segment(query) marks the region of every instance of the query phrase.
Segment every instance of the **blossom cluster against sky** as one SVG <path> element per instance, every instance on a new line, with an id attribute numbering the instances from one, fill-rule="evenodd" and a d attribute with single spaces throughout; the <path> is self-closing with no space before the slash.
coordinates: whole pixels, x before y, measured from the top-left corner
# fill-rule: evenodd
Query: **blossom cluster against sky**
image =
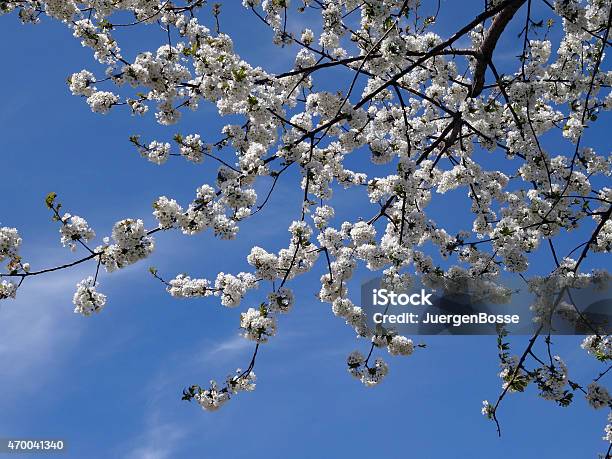
<path id="1" fill-rule="evenodd" d="M 504 436 L 498 440 L 493 425 L 480 414 L 481 400 L 497 396 L 499 381 L 494 337 L 414 338 L 429 345 L 408 359 L 393 359 L 390 376 L 376 389 L 365 388 L 346 373 L 345 356 L 358 345 L 351 331 L 314 297 L 321 272 L 309 273 L 292 284 L 299 299 L 293 313 L 280 321 L 278 336 L 266 346 L 258 362 L 258 388 L 216 413 L 205 413 L 194 404 L 179 401 L 182 387 L 225 376 L 229 368 L 246 364 L 252 345 L 238 336 L 238 311 L 223 310 L 214 298 L 189 301 L 172 300 L 146 271 L 150 264 L 171 275 L 183 270 L 214 278 L 218 271 L 236 272 L 246 268 L 246 256 L 254 242 L 274 250 L 285 244 L 288 224 L 299 211 L 301 199 L 297 176 L 286 176 L 266 212 L 244 223 L 237 241 L 218 241 L 206 233 L 192 238 L 173 233 L 157 235 L 157 251 L 147 261 L 100 279 L 110 299 L 103 314 L 88 319 L 72 313 L 71 299 L 77 282 L 91 273 L 81 268 L 27 281 L 16 301 L 2 302 L 0 312 L 0 436 L 65 438 L 70 450 L 62 457 L 89 458 L 264 457 L 403 456 L 420 458 L 453 457 L 491 458 L 540 457 L 576 458 L 593 457 L 602 449 L 601 435 L 606 413 L 592 411 L 581 399 L 566 410 L 538 398 L 534 390 L 510 397 L 499 414 Z M 0 107 L 2 167 L 0 224 L 18 227 L 24 240 L 22 253 L 34 268 L 69 261 L 73 255 L 61 247 L 57 228 L 44 205 L 44 195 L 55 190 L 67 210 L 84 216 L 100 235 L 107 235 L 113 223 L 122 218 L 142 218 L 152 226 L 151 203 L 164 194 L 189 202 L 195 189 L 211 177 L 215 168 L 178 161 L 160 167 L 142 160 L 126 140 L 133 134 L 172 136 L 177 128 L 161 128 L 150 119 L 135 119 L 120 110 L 106 117 L 91 113 L 84 103 L 68 94 L 65 77 L 91 64 L 90 54 L 60 25 L 47 20 L 35 27 L 23 26 L 14 18 L 3 17 L 0 45 L 5 65 L 0 81 L 3 103 Z M 285 68 L 290 54 L 271 46 L 268 31 L 237 7 L 224 13 L 240 54 L 275 71 Z M 589 378 L 594 372 L 576 337 L 555 337 L 557 348 L 578 381 Z M 227 120 L 221 120 L 209 105 L 185 116 L 181 130 L 195 129 L 215 135 Z M 445 1 L 442 19 L 449 27 L 463 18 L 461 9 Z M 348 192 L 337 218 L 354 216 Z M 441 213 L 453 208 L 452 197 Z M 362 272 L 355 281 L 367 279 Z"/>

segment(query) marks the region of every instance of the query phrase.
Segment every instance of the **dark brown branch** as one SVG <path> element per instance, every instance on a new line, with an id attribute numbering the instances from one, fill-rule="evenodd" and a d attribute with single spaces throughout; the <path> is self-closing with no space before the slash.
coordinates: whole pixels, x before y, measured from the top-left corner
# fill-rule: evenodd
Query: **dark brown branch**
<path id="1" fill-rule="evenodd" d="M 471 97 L 477 97 L 482 91 L 484 85 L 486 68 L 493 55 L 493 52 L 501 35 L 510 21 L 526 0 L 514 0 L 507 5 L 495 16 L 491 25 L 479 50 L 476 67 L 474 71 L 473 84 L 471 93 Z"/>

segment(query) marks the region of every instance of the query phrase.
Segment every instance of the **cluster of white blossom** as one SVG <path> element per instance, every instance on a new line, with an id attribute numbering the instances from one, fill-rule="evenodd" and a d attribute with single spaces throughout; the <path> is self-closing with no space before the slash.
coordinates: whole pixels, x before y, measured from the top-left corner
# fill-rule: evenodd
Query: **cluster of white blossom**
<path id="1" fill-rule="evenodd" d="M 612 337 L 608 335 L 589 335 L 582 341 L 581 347 L 586 350 L 588 354 L 592 355 L 599 360 L 604 361 L 608 360 L 612 360 Z"/>
<path id="2" fill-rule="evenodd" d="M 358 351 L 353 351 L 347 358 L 347 368 L 350 374 L 361 381 L 366 387 L 371 387 L 376 385 L 381 382 L 384 377 L 388 374 L 388 366 L 381 357 L 376 358 L 373 365 L 369 366 L 365 357 Z"/>
<path id="3" fill-rule="evenodd" d="M 94 52 L 95 59 L 102 63 L 112 65 L 121 59 L 120 50 L 117 43 L 107 30 L 104 30 L 99 24 L 95 24 L 89 19 L 79 19 L 73 23 L 72 27 L 74 31 L 73 35 L 77 38 L 81 39 L 82 46 L 91 48 Z"/>
<path id="4" fill-rule="evenodd" d="M 249 273 L 242 272 L 237 274 L 236 276 L 220 272 L 215 281 L 215 295 L 221 296 L 221 305 L 228 307 L 235 307 L 239 305 L 247 291 L 253 289 L 257 288 L 257 280 L 255 276 Z"/>
<path id="5" fill-rule="evenodd" d="M 532 381 L 538 386 L 540 396 L 545 399 L 554 401 L 563 406 L 568 405 L 572 399 L 572 395 L 567 388 L 569 383 L 567 366 L 559 356 L 552 356 L 549 364 L 544 364 L 540 367 L 532 371 L 526 370 L 523 363 L 519 364 L 520 360 L 517 356 L 506 357 L 501 363 L 502 369 L 499 375 L 503 381 L 502 388 L 510 392 L 523 392 Z M 488 416 L 489 414 L 483 407 L 483 414 Z M 493 409 L 487 404 L 487 409 Z"/>
<path id="6" fill-rule="evenodd" d="M 108 113 L 114 105 L 116 105 L 119 101 L 119 97 L 111 92 L 105 91 L 98 91 L 93 93 L 87 98 L 87 102 L 93 112 L 97 113 L 104 114 Z"/>
<path id="7" fill-rule="evenodd" d="M 531 380 L 532 378 L 519 364 L 519 358 L 516 356 L 512 356 L 501 362 L 501 370 L 498 376 L 503 380 L 502 388 L 511 392 L 519 392 L 524 390 Z"/>
<path id="8" fill-rule="evenodd" d="M 529 306 L 534 314 L 533 321 L 545 324 L 549 324 L 554 314 L 562 314 L 566 319 L 575 323 L 580 317 L 572 300 L 570 291 L 588 288 L 597 289 L 607 289 L 610 277 L 609 272 L 602 270 L 594 270 L 590 272 L 578 273 L 573 272 L 577 261 L 571 258 L 563 258 L 556 269 L 549 276 L 534 276 L 528 280 L 528 289 L 534 296 L 534 302 Z"/>
<path id="9" fill-rule="evenodd" d="M 268 311 L 263 307 L 259 309 L 249 308 L 246 312 L 241 314 L 240 326 L 243 330 L 243 336 L 250 340 L 262 343 L 267 342 L 268 338 L 274 336 L 276 332 L 276 321 L 274 317 L 268 315 Z"/>
<path id="10" fill-rule="evenodd" d="M 183 209 L 174 199 L 170 199 L 165 196 L 160 196 L 153 204 L 154 211 L 152 215 L 158 220 L 160 229 L 168 229 L 175 226 L 183 216 Z"/>
<path id="11" fill-rule="evenodd" d="M 193 279 L 185 274 L 180 274 L 170 281 L 167 290 L 173 297 L 187 298 L 208 296 L 212 295 L 214 291 L 210 286 L 210 282 L 205 279 Z"/>
<path id="12" fill-rule="evenodd" d="M 592 250 L 595 252 L 600 252 L 609 253 L 612 249 L 612 221 L 608 213 L 607 220 L 603 220 L 603 215 L 605 215 L 612 201 L 612 188 L 604 187 L 599 193 L 599 199 L 601 199 L 602 204 L 596 208 L 594 210 L 593 220 L 598 224 L 603 224 L 595 240 Z M 612 169 L 612 155 L 608 157 L 607 174 L 609 176 Z"/>
<path id="13" fill-rule="evenodd" d="M 327 226 L 330 219 L 334 217 L 334 209 L 330 206 L 326 205 L 322 206 L 316 208 L 314 213 L 312 217 L 316 228 L 320 230 Z"/>
<path id="14" fill-rule="evenodd" d="M 199 134 L 192 134 L 194 135 L 189 135 L 180 141 L 180 152 L 186 159 L 195 163 L 201 163 L 203 160 L 204 150 L 208 150 L 211 148 L 206 145 L 205 146 Z"/>
<path id="15" fill-rule="evenodd" d="M 230 396 L 228 392 L 220 389 L 215 381 L 211 381 L 208 389 L 201 391 L 194 396 L 195 399 L 200 405 L 204 410 L 211 411 L 215 411 L 219 409 L 223 404 L 229 400 Z"/>
<path id="16" fill-rule="evenodd" d="M 106 296 L 96 291 L 97 284 L 93 277 L 89 276 L 77 284 L 77 289 L 73 297 L 73 303 L 75 306 L 74 312 L 81 314 L 84 316 L 89 316 L 102 310 L 106 303 Z"/>
<path id="17" fill-rule="evenodd" d="M 101 253 L 101 261 L 108 273 L 123 268 L 149 256 L 152 252 L 155 246 L 153 237 L 148 235 L 142 220 L 126 219 L 118 222 L 114 225 L 112 232 L 113 244 L 102 246 L 96 248 L 96 253 Z M 106 243 L 110 242 L 108 238 L 104 238 Z"/>
<path id="18" fill-rule="evenodd" d="M 588 385 L 586 397 L 589 404 L 595 409 L 599 409 L 605 407 L 612 407 L 611 403 L 612 399 L 607 389 L 595 382 L 593 382 Z"/>
<path id="19" fill-rule="evenodd" d="M 168 143 L 163 143 L 156 141 L 154 141 L 149 144 L 147 148 L 142 150 L 141 151 L 142 156 L 147 158 L 150 161 L 156 164 L 160 165 L 165 163 L 168 159 L 170 153 L 171 145 Z"/>
<path id="20" fill-rule="evenodd" d="M 198 387 L 191 388 L 194 392 L 193 398 L 197 401 L 204 410 L 211 411 L 216 411 L 231 398 L 231 396 L 243 391 L 253 391 L 255 388 L 256 375 L 252 370 L 244 372 L 238 368 L 235 375 L 231 375 L 227 377 L 225 386 L 220 389 L 215 380 L 211 381 L 209 388 L 204 390 Z"/>
<path id="21" fill-rule="evenodd" d="M 241 215 L 248 215 L 250 211 L 249 207 L 254 204 L 256 197 L 254 190 L 225 189 L 221 197 L 217 199 L 217 194 L 211 186 L 205 184 L 197 190 L 195 199 L 185 211 L 175 200 L 162 196 L 153 204 L 154 210 L 153 214 L 159 222 L 160 229 L 180 228 L 184 234 L 193 235 L 211 227 L 215 235 L 222 239 L 234 239 L 238 231 L 237 221 L 241 219 Z M 235 212 L 228 216 L 226 206 L 230 202 L 235 205 Z"/>
<path id="22" fill-rule="evenodd" d="M 553 356 L 553 362 L 549 365 L 544 365 L 536 370 L 534 377 L 540 390 L 540 396 L 547 400 L 559 401 L 567 395 L 566 389 L 568 382 L 568 371 L 566 365 L 559 356 Z"/>
<path id="23" fill-rule="evenodd" d="M 253 391 L 255 388 L 256 374 L 252 371 L 243 372 L 240 368 L 236 370 L 236 374 L 228 376 L 226 380 L 226 386 L 231 394 L 235 394 L 242 391 Z"/>
<path id="24" fill-rule="evenodd" d="M 94 74 L 87 70 L 83 70 L 73 74 L 69 78 L 69 88 L 73 95 L 90 97 L 96 89 L 94 85 L 96 81 Z"/>
<path id="25" fill-rule="evenodd" d="M 92 240 L 95 236 L 94 230 L 90 228 L 87 222 L 84 218 L 66 213 L 61 218 L 62 225 L 60 228 L 61 242 L 64 247 L 69 247 L 71 251 L 76 250 L 76 241 L 82 240 L 86 242 Z"/>
<path id="26" fill-rule="evenodd" d="M 1 281 L 0 282 L 0 300 L 2 299 L 15 298 L 17 290 L 17 285 L 13 282 L 3 280 Z"/>
<path id="27" fill-rule="evenodd" d="M 19 250 L 22 240 L 16 228 L 0 227 L 0 262 L 1 262 L 7 259 L 11 260 L 15 259 L 19 257 Z"/>
<path id="28" fill-rule="evenodd" d="M 492 406 L 488 400 L 483 400 L 482 404 L 483 404 L 481 411 L 482 415 L 487 417 L 487 418 L 491 419 L 493 418 L 495 409 L 493 405 Z"/>
<path id="29" fill-rule="evenodd" d="M 292 308 L 294 304 L 294 297 L 293 293 L 290 289 L 285 287 L 282 287 L 275 291 L 271 292 L 268 296 L 268 303 L 266 306 L 267 310 L 274 313 L 285 313 L 289 312 Z"/>
<path id="30" fill-rule="evenodd" d="M 279 262 L 278 258 L 275 254 L 269 253 L 262 248 L 255 245 L 251 250 L 250 254 L 247 258 L 248 263 L 256 269 L 256 275 L 263 280 L 273 280 L 277 278 L 279 274 L 278 268 Z"/>
<path id="31" fill-rule="evenodd" d="M 388 352 L 392 355 L 404 355 L 404 356 L 412 354 L 414 350 L 414 346 L 412 340 L 404 336 L 398 335 L 393 336 L 388 344 Z"/>
<path id="32" fill-rule="evenodd" d="M 11 273 L 16 274 L 20 272 L 27 274 L 30 270 L 30 265 L 27 263 L 23 263 L 19 251 L 22 240 L 16 228 L 0 227 L 0 262 L 7 261 L 7 270 Z M 4 299 L 15 298 L 18 286 L 15 282 L 2 279 L 0 275 L 0 300 Z"/>
<path id="33" fill-rule="evenodd" d="M 608 416 L 608 422 L 604 430 L 605 435 L 601 438 L 606 441 L 612 443 L 612 414 L 611 412 Z"/>

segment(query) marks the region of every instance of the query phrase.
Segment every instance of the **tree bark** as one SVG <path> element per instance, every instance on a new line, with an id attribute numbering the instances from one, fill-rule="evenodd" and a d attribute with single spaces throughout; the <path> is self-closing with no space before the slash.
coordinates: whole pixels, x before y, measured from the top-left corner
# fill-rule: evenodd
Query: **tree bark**
<path id="1" fill-rule="evenodd" d="M 526 0 L 516 0 L 510 3 L 495 16 L 482 44 L 478 51 L 476 68 L 475 68 L 471 93 L 471 97 L 477 97 L 482 91 L 485 81 L 485 74 L 488 64 L 492 57 L 494 50 L 501 35 L 510 21 Z"/>

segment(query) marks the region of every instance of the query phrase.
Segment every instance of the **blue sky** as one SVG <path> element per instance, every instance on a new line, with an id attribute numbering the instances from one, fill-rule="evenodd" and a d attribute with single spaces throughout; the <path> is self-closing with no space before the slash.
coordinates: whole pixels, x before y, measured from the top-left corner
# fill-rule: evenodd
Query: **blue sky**
<path id="1" fill-rule="evenodd" d="M 69 458 L 311 458 L 315 457 L 514 458 L 552 457 L 566 459 L 594 457 L 606 447 L 601 439 L 606 413 L 590 409 L 580 397 L 566 410 L 538 398 L 534 390 L 509 397 L 499 412 L 504 436 L 498 439 L 493 425 L 480 414 L 481 400 L 498 396 L 499 384 L 495 337 L 416 337 L 429 346 L 409 358 L 389 358 L 391 373 L 379 387 L 368 390 L 346 373 L 345 358 L 353 349 L 365 349 L 367 343 L 355 340 L 353 331 L 314 298 L 323 267 L 292 282 L 299 300 L 293 313 L 280 319 L 278 336 L 265 346 L 257 363 L 258 387 L 254 393 L 242 394 L 214 414 L 180 400 L 181 388 L 194 383 L 206 384 L 210 378 L 222 379 L 231 371 L 248 363 L 252 346 L 237 335 L 239 310 L 224 309 L 215 299 L 180 301 L 170 298 L 146 271 L 153 264 L 167 277 L 183 271 L 202 277 L 248 269 L 245 258 L 254 243 L 273 251 L 286 245 L 287 226 L 300 209 L 301 197 L 296 174 L 286 176 L 266 210 L 244 224 L 236 241 L 218 241 L 207 233 L 191 237 L 170 233 L 156 235 L 157 248 L 150 260 L 101 278 L 101 290 L 110 297 L 102 314 L 87 319 L 73 314 L 71 300 L 76 282 L 91 273 L 91 265 L 27 281 L 16 299 L 0 305 L 0 437 L 58 437 L 67 440 Z M 24 240 L 22 255 L 36 268 L 71 260 L 75 256 L 59 244 L 58 230 L 43 203 L 48 191 L 57 191 L 66 210 L 85 217 L 101 236 L 108 235 L 115 220 L 142 217 L 151 228 L 151 202 L 164 193 L 186 204 L 196 188 L 214 176 L 216 168 L 210 161 L 198 166 L 175 160 L 160 168 L 140 158 L 126 139 L 132 134 L 169 139 L 177 132 L 201 132 L 207 140 L 217 139 L 224 123 L 209 104 L 186 116 L 181 125 L 164 129 L 149 117 L 140 120 L 120 111 L 105 117 L 91 113 L 85 102 L 70 95 L 65 83 L 66 76 L 83 68 L 96 68 L 89 54 L 63 26 L 46 19 L 36 27 L 19 25 L 16 17 L 1 17 L 0 44 L 5 70 L 0 76 L 3 103 L 0 107 L 2 171 L 0 186 L 0 225 L 18 227 Z M 277 71 L 284 68 L 294 50 L 273 48 L 267 30 L 240 8 L 227 8 L 220 21 L 235 34 L 236 47 L 243 57 Z M 556 337 L 557 351 L 569 365 L 572 379 L 587 381 L 597 368 L 579 347 L 580 337 Z M 440 29 L 462 23 L 472 12 L 443 5 Z M 340 193 L 339 220 L 354 217 L 351 193 Z M 442 216 L 462 202 L 462 192 L 434 209 Z M 128 42 L 133 49 L 143 49 L 151 37 L 146 34 Z M 538 272 L 551 263 L 544 252 L 533 267 Z M 593 129 L 591 144 L 606 144 L 602 132 Z M 367 273 L 360 271 L 353 285 L 356 294 Z M 609 266 L 609 260 L 593 258 L 590 266 Z M 515 338 L 517 352 L 525 338 Z M 483 2 L 473 2 L 475 12 Z"/>

